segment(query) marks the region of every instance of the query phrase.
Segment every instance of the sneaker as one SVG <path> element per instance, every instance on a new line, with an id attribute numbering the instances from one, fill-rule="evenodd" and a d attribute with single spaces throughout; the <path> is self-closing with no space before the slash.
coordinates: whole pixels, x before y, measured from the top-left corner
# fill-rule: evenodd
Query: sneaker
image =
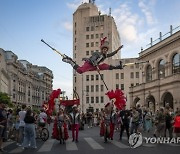
<path id="1" fill-rule="evenodd" d="M 71 59 L 73 58 L 71 58 L 67 56 L 66 56 L 64 57 L 63 57 L 62 61 L 68 63 L 73 60 Z"/>
<path id="2" fill-rule="evenodd" d="M 21 145 L 23 144 L 18 144 L 19 147 L 23 146 Z"/>

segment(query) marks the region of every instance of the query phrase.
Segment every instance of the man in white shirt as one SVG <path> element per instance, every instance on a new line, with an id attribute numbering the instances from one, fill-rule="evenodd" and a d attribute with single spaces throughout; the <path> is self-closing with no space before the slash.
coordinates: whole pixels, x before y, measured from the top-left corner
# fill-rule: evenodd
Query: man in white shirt
<path id="1" fill-rule="evenodd" d="M 19 124 L 19 134 L 17 144 L 19 146 L 21 146 L 23 142 L 24 134 L 24 130 L 25 124 L 24 120 L 26 113 L 26 105 L 24 104 L 23 103 L 22 108 L 21 112 L 20 110 L 18 114 L 20 123 Z"/>

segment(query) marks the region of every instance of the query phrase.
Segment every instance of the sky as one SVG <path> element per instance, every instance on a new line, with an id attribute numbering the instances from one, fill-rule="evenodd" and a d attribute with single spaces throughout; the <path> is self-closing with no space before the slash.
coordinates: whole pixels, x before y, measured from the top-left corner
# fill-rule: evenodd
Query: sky
<path id="1" fill-rule="evenodd" d="M 53 81 L 53 89 L 60 89 L 66 92 L 66 96 L 72 97 L 73 86 L 72 75 L 72 70 L 71 66 L 61 61 L 61 57 L 41 42 L 40 40 L 43 39 L 59 51 L 69 56 L 72 56 L 72 49 L 73 45 L 72 38 L 73 38 L 72 27 L 73 14 L 79 5 L 89 1 L 87 0 L 0 0 L 0 48 L 14 52 L 18 57 L 19 60 L 26 60 L 34 65 L 45 66 L 53 71 L 54 78 Z M 151 37 L 155 40 L 159 37 L 159 31 L 163 34 L 169 32 L 170 26 L 171 24 L 174 28 L 180 25 L 180 0 L 96 0 L 95 3 L 102 14 L 109 14 L 109 8 L 111 8 L 111 14 L 114 18 L 121 38 L 121 42 L 124 46 L 121 52 L 121 58 L 131 58 L 138 57 L 141 47 L 147 48 Z"/>

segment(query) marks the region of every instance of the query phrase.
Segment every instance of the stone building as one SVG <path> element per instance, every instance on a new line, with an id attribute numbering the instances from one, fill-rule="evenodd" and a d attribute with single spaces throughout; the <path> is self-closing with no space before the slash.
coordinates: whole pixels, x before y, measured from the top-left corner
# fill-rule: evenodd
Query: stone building
<path id="1" fill-rule="evenodd" d="M 109 53 L 115 50 L 121 45 L 120 36 L 117 29 L 116 23 L 111 15 L 103 15 L 99 12 L 97 7 L 94 3 L 90 1 L 89 3 L 84 3 L 79 6 L 73 15 L 73 58 L 77 64 L 81 65 L 84 63 L 81 58 L 90 57 L 93 52 L 100 50 L 100 38 L 107 37 L 110 45 L 109 48 Z M 139 66 L 133 66 L 129 67 L 126 67 L 122 70 L 101 71 L 101 74 L 108 88 L 106 88 L 101 79 L 97 71 L 88 72 L 81 74 L 79 74 L 74 71 L 73 74 L 73 86 L 79 95 L 81 101 L 80 105 L 81 111 L 85 111 L 89 110 L 93 111 L 100 110 L 105 107 L 104 106 L 109 100 L 105 93 L 109 90 L 114 90 L 117 88 L 121 88 L 124 92 L 126 97 L 129 98 L 129 91 L 129 87 L 134 85 L 139 84 Z M 121 51 L 120 51 L 115 55 L 103 62 L 114 65 L 118 65 L 120 60 Z M 131 58 L 127 59 L 121 59 L 124 63 L 136 62 L 139 59 L 135 58 Z M 128 100 L 127 107 L 130 107 L 129 99 Z"/>
<path id="2" fill-rule="evenodd" d="M 2 48 L 1 51 L 4 55 L 4 67 L 7 71 L 8 87 L 7 85 L 8 90 L 6 92 L 11 96 L 11 100 L 15 105 L 24 104 L 35 107 L 40 107 L 44 101 L 47 101 L 49 96 L 52 91 L 52 82 L 53 76 L 52 71 L 45 67 L 34 65 L 25 60 L 18 60 L 18 56 L 11 51 L 4 51 Z"/>
<path id="3" fill-rule="evenodd" d="M 152 38 L 149 48 L 139 53 L 138 61 L 144 61 L 149 60 L 149 63 L 145 64 L 140 67 L 140 71 L 139 73 L 141 77 L 140 84 L 136 86 L 130 87 L 130 100 L 131 106 L 135 106 L 138 102 L 143 106 L 151 108 L 152 111 L 158 110 L 160 107 L 164 107 L 168 104 L 171 108 L 175 110 L 180 107 L 180 29 L 178 32 L 176 27 L 174 30 L 171 25 L 170 30 L 163 39 L 161 32 L 160 34 L 159 41 L 153 44 Z M 173 32 L 176 30 L 174 34 Z"/>

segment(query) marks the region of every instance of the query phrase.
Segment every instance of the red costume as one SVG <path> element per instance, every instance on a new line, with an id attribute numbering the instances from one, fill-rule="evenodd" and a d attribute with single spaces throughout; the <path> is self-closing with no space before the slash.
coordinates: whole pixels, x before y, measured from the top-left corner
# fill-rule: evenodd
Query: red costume
<path id="1" fill-rule="evenodd" d="M 57 118 L 55 118 L 53 127 L 52 138 L 59 140 L 59 136 L 57 124 Z M 64 136 L 65 138 L 63 139 L 67 140 L 69 137 L 67 128 L 67 124 L 65 122 L 63 126 L 64 128 Z"/>
<path id="2" fill-rule="evenodd" d="M 104 61 L 107 58 L 114 56 L 123 46 L 121 46 L 116 50 L 108 54 L 107 54 L 109 47 L 109 42 L 104 40 L 106 40 L 106 37 L 101 40 L 101 47 L 100 45 L 101 52 L 94 52 L 90 58 L 83 58 L 84 61 L 85 59 L 85 63 L 81 66 L 77 65 L 76 62 L 73 61 L 71 57 L 66 56 L 61 60 L 64 62 L 71 64 L 74 69 L 80 74 L 85 73 L 83 72 L 98 70 L 96 69 L 102 70 L 106 70 L 119 69 L 123 69 L 123 67 L 121 62 L 120 60 L 120 64 L 116 66 L 113 66 L 105 63 L 101 64 L 100 63 Z"/>
<path id="3" fill-rule="evenodd" d="M 180 133 L 180 115 L 177 115 L 174 120 L 174 133 Z"/>

